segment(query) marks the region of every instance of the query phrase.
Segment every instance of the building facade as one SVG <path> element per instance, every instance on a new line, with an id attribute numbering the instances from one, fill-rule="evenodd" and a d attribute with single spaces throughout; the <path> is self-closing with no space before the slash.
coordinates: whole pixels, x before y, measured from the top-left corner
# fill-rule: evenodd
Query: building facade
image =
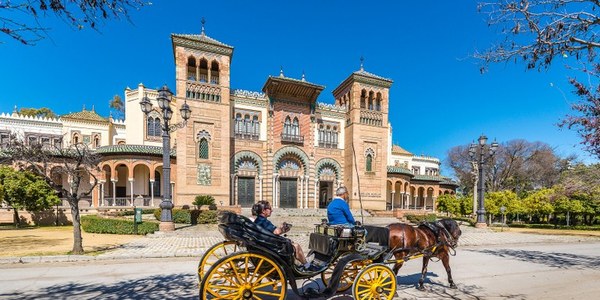
<path id="1" fill-rule="evenodd" d="M 277 76 L 268 76 L 260 91 L 235 90 L 230 85 L 231 65 L 233 47 L 209 37 L 203 32 L 199 34 L 175 34 L 171 36 L 175 65 L 175 93 L 171 104 L 173 112 L 185 101 L 191 108 L 191 118 L 178 130 L 172 133 L 171 146 L 173 200 L 176 206 L 190 205 L 196 196 L 202 194 L 214 195 L 218 206 L 237 205 L 247 208 L 259 200 L 268 200 L 277 208 L 324 208 L 333 196 L 336 188 L 343 185 L 350 190 L 351 207 L 378 210 L 403 209 L 434 210 L 436 197 L 445 193 L 453 193 L 457 185 L 439 174 L 440 161 L 436 158 L 414 155 L 391 142 L 392 130 L 388 115 L 390 105 L 389 90 L 394 81 L 360 69 L 348 75 L 333 91 L 332 104 L 320 102 L 319 97 L 325 87 L 305 80 L 286 77 L 282 70 Z M 126 110 L 124 122 L 101 117 L 91 110 L 63 116 L 58 120 L 30 119 L 14 113 L 0 115 L 0 135 L 10 130 L 7 122 L 37 123 L 29 129 L 22 129 L 27 139 L 36 131 L 38 138 L 56 139 L 63 143 L 86 143 L 103 155 L 100 167 L 100 182 L 90 202 L 90 206 L 125 206 L 132 205 L 157 206 L 162 193 L 162 142 L 161 115 L 158 110 L 143 114 L 138 104 L 145 96 L 156 106 L 157 91 L 140 84 L 134 89 L 126 88 L 124 97 Z M 173 123 L 179 122 L 179 113 L 174 113 Z"/>

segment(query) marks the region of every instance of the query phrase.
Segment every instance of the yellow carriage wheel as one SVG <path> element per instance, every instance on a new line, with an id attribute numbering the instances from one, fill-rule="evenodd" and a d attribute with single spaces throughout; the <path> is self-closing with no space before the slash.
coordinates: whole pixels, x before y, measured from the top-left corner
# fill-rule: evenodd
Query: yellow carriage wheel
<path id="1" fill-rule="evenodd" d="M 348 263 L 345 267 L 338 286 L 337 292 L 343 292 L 349 289 L 352 285 L 359 272 L 371 261 L 369 260 L 355 260 Z M 329 266 L 322 274 L 321 272 L 321 278 L 326 287 L 329 283 L 329 282 L 333 274 L 334 269 L 336 265 L 335 263 Z"/>
<path id="2" fill-rule="evenodd" d="M 396 293 L 397 283 L 396 276 L 390 268 L 381 264 L 373 264 L 363 269 L 358 275 L 354 282 L 353 291 L 353 296 L 355 300 L 376 299 L 393 299 Z"/>
<path id="3" fill-rule="evenodd" d="M 282 269 L 274 260 L 261 254 L 245 252 L 238 252 L 222 258 L 212 265 L 205 275 L 200 286 L 200 295 L 202 299 L 224 299 L 259 300 L 281 300 L 285 299 L 287 288 L 287 283 L 286 278 Z"/>
<path id="4" fill-rule="evenodd" d="M 221 258 L 231 254 L 237 252 L 245 250 L 245 248 L 240 246 L 234 241 L 223 241 L 212 246 L 208 249 L 202 257 L 198 265 L 198 270 L 197 268 L 198 276 L 198 282 L 200 283 L 204 274 L 214 263 L 216 261 Z"/>

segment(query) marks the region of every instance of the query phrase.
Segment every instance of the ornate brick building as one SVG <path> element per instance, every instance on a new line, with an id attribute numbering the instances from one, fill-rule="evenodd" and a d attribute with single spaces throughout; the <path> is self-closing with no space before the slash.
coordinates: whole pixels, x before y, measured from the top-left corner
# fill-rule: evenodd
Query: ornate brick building
<path id="1" fill-rule="evenodd" d="M 308 81 L 304 77 L 297 79 L 286 77 L 282 70 L 277 76 L 268 76 L 260 92 L 235 90 L 230 85 L 231 63 L 234 48 L 202 34 L 175 34 L 171 35 L 175 65 L 176 92 L 171 104 L 174 112 L 185 99 L 193 112 L 186 125 L 173 133 L 171 157 L 172 161 L 172 184 L 175 206 L 190 205 L 197 194 L 210 194 L 216 198 L 217 204 L 247 207 L 262 199 L 271 201 L 275 207 L 304 208 L 324 208 L 338 186 L 346 185 L 351 193 L 351 206 L 364 209 L 388 210 L 393 207 L 403 209 L 434 210 L 436 197 L 444 193 L 454 193 L 455 184 L 439 174 L 439 159 L 414 155 L 391 142 L 392 131 L 388 116 L 390 105 L 389 90 L 394 81 L 365 71 L 362 67 L 347 76 L 333 91 L 332 105 L 318 100 L 325 87 Z M 126 118 L 123 124 L 90 112 L 64 116 L 58 120 L 50 120 L 48 128 L 61 133 L 65 143 L 86 142 L 103 155 L 99 176 L 101 180 L 90 202 L 90 206 L 123 206 L 134 205 L 157 206 L 161 195 L 162 149 L 161 115 L 157 110 L 145 116 L 139 108 L 139 101 L 146 96 L 156 105 L 157 91 L 140 85 L 136 89 L 125 89 Z M 14 114 L 2 117 L 13 122 L 20 118 Z M 175 112 L 173 119 L 177 123 L 179 115 Z M 4 121 L 0 117 L 0 134 Z"/>

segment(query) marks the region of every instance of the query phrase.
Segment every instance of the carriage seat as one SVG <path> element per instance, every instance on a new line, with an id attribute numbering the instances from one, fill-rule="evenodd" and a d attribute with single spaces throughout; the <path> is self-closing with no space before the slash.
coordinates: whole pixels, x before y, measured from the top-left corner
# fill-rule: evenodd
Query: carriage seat
<path id="1" fill-rule="evenodd" d="M 389 235 L 390 235 L 388 227 L 384 227 L 365 225 L 365 229 L 367 230 L 367 234 L 365 240 L 366 243 L 375 243 L 381 246 L 386 246 L 386 248 L 389 244 Z"/>
<path id="2" fill-rule="evenodd" d="M 284 237 L 276 235 L 259 226 L 247 217 L 228 211 L 225 211 L 219 214 L 219 223 L 218 227 L 220 232 L 227 240 L 238 241 L 242 242 L 246 247 L 263 249 L 267 249 L 286 259 L 293 258 L 294 256 L 294 249 L 290 240 Z"/>

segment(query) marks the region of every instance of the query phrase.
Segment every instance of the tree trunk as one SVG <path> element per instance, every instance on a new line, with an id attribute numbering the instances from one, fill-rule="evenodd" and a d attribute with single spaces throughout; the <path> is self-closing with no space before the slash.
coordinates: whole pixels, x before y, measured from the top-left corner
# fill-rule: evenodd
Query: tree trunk
<path id="1" fill-rule="evenodd" d="M 69 198 L 69 202 L 71 209 L 71 213 L 73 221 L 73 234 L 74 236 L 72 253 L 77 255 L 85 253 L 84 252 L 82 244 L 82 237 L 80 219 L 80 215 L 78 207 L 78 198 Z"/>
<path id="2" fill-rule="evenodd" d="M 18 212 L 18 209 L 13 207 L 13 209 L 14 215 L 13 213 L 14 218 L 14 222 L 15 228 L 19 228 L 20 226 L 20 220 Z"/>

